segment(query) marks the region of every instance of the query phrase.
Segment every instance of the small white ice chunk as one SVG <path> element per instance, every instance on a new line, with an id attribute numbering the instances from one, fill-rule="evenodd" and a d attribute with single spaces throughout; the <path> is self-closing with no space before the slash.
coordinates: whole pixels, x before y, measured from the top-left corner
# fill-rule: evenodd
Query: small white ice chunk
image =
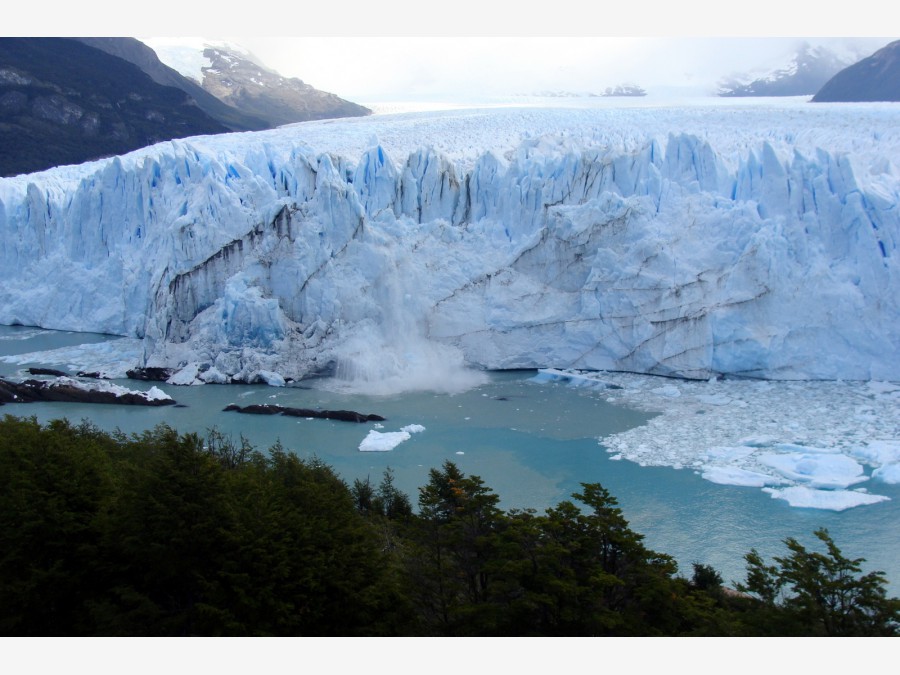
<path id="1" fill-rule="evenodd" d="M 759 456 L 760 463 L 770 467 L 788 479 L 804 483 L 811 488 L 824 488 L 828 489 L 843 488 L 867 480 L 861 465 L 853 459 L 845 455 L 817 453 L 806 453 L 764 454 Z"/>
<path id="2" fill-rule="evenodd" d="M 199 378 L 199 364 L 195 363 L 190 363 L 185 366 L 168 378 L 167 383 L 180 386 L 198 385 L 203 383 Z"/>
<path id="3" fill-rule="evenodd" d="M 256 375 L 269 386 L 278 387 L 284 387 L 286 383 L 284 379 L 280 374 L 266 370 L 259 370 Z"/>
<path id="4" fill-rule="evenodd" d="M 401 443 L 407 440 L 411 437 L 409 432 L 404 431 L 394 432 L 379 432 L 374 430 L 370 430 L 359 446 L 359 450 L 365 452 L 384 452 L 391 451 Z"/>
<path id="5" fill-rule="evenodd" d="M 751 487 L 763 487 L 769 485 L 777 485 L 784 481 L 772 476 L 735 467 L 710 466 L 703 469 L 701 477 L 709 481 L 718 484 Z"/>
<path id="6" fill-rule="evenodd" d="M 695 399 L 699 402 L 708 405 L 723 406 L 731 403 L 732 399 L 723 394 L 700 394 L 695 396 Z"/>
<path id="7" fill-rule="evenodd" d="M 779 489 L 773 488 L 763 488 L 763 492 L 768 492 L 773 498 L 785 500 L 793 507 L 822 509 L 826 510 L 841 511 L 858 506 L 872 504 L 889 500 L 887 496 L 877 495 L 857 491 L 839 490 L 822 490 L 814 489 L 804 486 L 793 486 Z"/>
<path id="8" fill-rule="evenodd" d="M 873 471 L 872 478 L 887 484 L 900 484 L 900 464 L 887 464 Z"/>
<path id="9" fill-rule="evenodd" d="M 172 400 L 171 396 L 170 396 L 156 386 L 154 386 L 145 392 L 144 396 L 149 400 Z"/>

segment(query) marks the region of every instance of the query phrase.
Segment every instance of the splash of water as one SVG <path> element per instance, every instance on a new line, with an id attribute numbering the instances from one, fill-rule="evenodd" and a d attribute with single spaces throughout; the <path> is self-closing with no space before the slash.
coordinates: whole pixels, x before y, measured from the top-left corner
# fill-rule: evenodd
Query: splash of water
<path id="1" fill-rule="evenodd" d="M 368 261 L 368 270 L 378 270 L 370 277 L 371 285 L 355 299 L 360 303 L 354 307 L 356 315 L 364 318 L 342 326 L 343 337 L 333 351 L 336 368 L 335 377 L 321 383 L 330 388 L 349 393 L 388 395 L 419 391 L 455 394 L 487 383 L 489 379 L 485 372 L 467 366 L 463 353 L 459 348 L 429 339 L 425 328 L 434 300 L 428 293 L 430 270 L 420 257 L 407 248 L 409 242 L 399 233 L 389 237 L 383 232 L 379 244 L 373 242 Z"/>
<path id="2" fill-rule="evenodd" d="M 400 340 L 386 340 L 378 330 L 372 332 L 356 332 L 337 351 L 335 378 L 323 382 L 324 386 L 347 393 L 378 395 L 390 395 L 419 391 L 454 394 L 488 383 L 489 379 L 486 373 L 466 366 L 462 352 L 455 347 L 434 342 L 417 333 L 409 333 L 404 336 L 393 335 Z"/>

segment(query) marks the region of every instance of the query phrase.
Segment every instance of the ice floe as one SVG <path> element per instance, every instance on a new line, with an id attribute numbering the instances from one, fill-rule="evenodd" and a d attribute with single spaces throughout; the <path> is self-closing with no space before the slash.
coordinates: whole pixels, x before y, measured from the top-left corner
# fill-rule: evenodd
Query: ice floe
<path id="1" fill-rule="evenodd" d="M 126 379 L 126 372 L 140 362 L 143 346 L 142 340 L 131 338 L 120 338 L 96 343 L 87 343 L 54 349 L 0 357 L 1 362 L 19 365 L 34 363 L 64 366 L 73 371 L 95 372 L 105 379 Z M 39 333 L 35 332 L 32 337 Z"/>
<path id="2" fill-rule="evenodd" d="M 400 431 L 392 432 L 381 432 L 373 429 L 369 431 L 367 435 L 360 444 L 358 450 L 364 452 L 386 452 L 392 450 L 405 441 L 410 440 L 412 433 L 419 433 L 425 431 L 425 427 L 418 424 L 412 424 L 402 427 Z"/>
<path id="3" fill-rule="evenodd" d="M 627 373 L 543 370 L 534 379 L 540 382 L 559 382 L 582 388 L 594 388 L 606 401 L 657 414 L 647 424 L 599 439 L 612 459 L 626 459 L 643 466 L 666 466 L 691 469 L 709 481 L 720 484 L 759 488 L 795 507 L 840 511 L 889 499 L 886 495 L 871 494 L 861 485 L 900 484 L 900 384 L 888 382 L 808 381 L 778 382 L 734 379 L 701 381 L 673 380 Z"/>
<path id="4" fill-rule="evenodd" d="M 836 511 L 841 511 L 858 506 L 872 504 L 888 500 L 886 496 L 869 494 L 861 491 L 837 490 L 823 490 L 800 486 L 794 486 L 786 488 L 763 488 L 764 491 L 770 493 L 773 498 L 787 501 L 790 505 L 795 507 L 825 509 Z"/>

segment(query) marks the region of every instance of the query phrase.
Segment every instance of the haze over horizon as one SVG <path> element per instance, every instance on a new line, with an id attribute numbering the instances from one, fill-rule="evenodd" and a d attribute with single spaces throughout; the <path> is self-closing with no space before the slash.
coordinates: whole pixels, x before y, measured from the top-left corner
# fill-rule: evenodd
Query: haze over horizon
<path id="1" fill-rule="evenodd" d="M 661 94 L 663 85 L 674 95 L 712 93 L 721 77 L 779 64 L 801 39 L 816 43 L 843 39 L 834 35 L 866 40 L 883 33 L 890 13 L 880 0 L 857 0 L 851 10 L 833 0 L 814 3 L 785 3 L 781 0 L 759 0 L 749 6 L 723 6 L 715 0 L 684 0 L 678 3 L 648 0 L 637 6 L 587 6 L 575 0 L 558 0 L 550 7 L 536 0 L 520 0 L 514 7 L 487 4 L 479 0 L 455 0 L 451 8 L 425 8 L 413 0 L 387 0 L 379 4 L 348 0 L 337 5 L 285 3 L 279 0 L 239 12 L 223 11 L 221 4 L 158 0 L 139 17 L 112 0 L 87 0 L 76 5 L 63 5 L 38 20 L 28 7 L 11 6 L 4 28 L 10 35 L 31 36 L 228 35 L 254 53 L 265 65 L 287 77 L 296 77 L 316 88 L 360 103 L 396 100 L 471 100 L 553 91 L 600 93 L 608 87 L 631 82 L 647 89 L 651 96 Z M 873 38 L 871 53 L 895 38 Z"/>
<path id="2" fill-rule="evenodd" d="M 606 88 L 628 83 L 638 85 L 654 95 L 706 95 L 715 93 L 717 85 L 724 77 L 782 67 L 804 42 L 842 53 L 853 51 L 862 59 L 893 40 L 888 37 L 825 38 L 817 37 L 497 37 L 372 37 L 323 37 L 317 36 L 282 38 L 245 36 L 221 38 L 139 38 L 155 48 L 201 44 L 205 41 L 230 43 L 247 49 L 262 64 L 284 76 L 298 78 L 312 86 L 361 103 L 404 100 L 467 101 L 555 92 L 582 94 L 602 93 Z"/>

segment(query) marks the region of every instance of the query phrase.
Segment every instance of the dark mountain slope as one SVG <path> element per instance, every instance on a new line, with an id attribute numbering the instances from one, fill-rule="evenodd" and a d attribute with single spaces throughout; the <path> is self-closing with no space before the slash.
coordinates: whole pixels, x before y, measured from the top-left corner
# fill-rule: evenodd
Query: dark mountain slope
<path id="1" fill-rule="evenodd" d="M 230 130 L 202 111 L 184 91 L 156 83 L 136 65 L 72 39 L 62 38 L 0 38 L 0 175 L 6 176 L 37 171 L 63 164 L 72 164 L 123 153 L 161 141 L 197 135 L 222 133 Z"/>
<path id="2" fill-rule="evenodd" d="M 855 102 L 900 101 L 900 40 L 891 43 L 876 52 L 871 56 L 856 63 L 839 72 L 824 85 L 813 98 L 812 102 Z"/>
<path id="3" fill-rule="evenodd" d="M 220 100 L 205 90 L 198 84 L 160 61 L 155 51 L 137 39 L 129 37 L 82 37 L 74 39 L 135 64 L 159 84 L 179 88 L 193 98 L 201 109 L 233 131 L 261 130 L 272 126 L 262 119 L 242 112 Z"/>

